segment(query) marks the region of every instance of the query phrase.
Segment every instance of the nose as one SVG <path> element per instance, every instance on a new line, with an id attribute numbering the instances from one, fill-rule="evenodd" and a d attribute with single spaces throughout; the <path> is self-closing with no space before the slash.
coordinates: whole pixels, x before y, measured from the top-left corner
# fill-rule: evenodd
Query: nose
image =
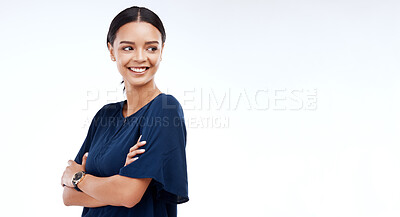
<path id="1" fill-rule="evenodd" d="M 133 60 L 137 62 L 144 62 L 146 59 L 145 52 L 144 54 L 143 50 L 139 49 L 137 49 L 134 56 L 133 55 Z"/>

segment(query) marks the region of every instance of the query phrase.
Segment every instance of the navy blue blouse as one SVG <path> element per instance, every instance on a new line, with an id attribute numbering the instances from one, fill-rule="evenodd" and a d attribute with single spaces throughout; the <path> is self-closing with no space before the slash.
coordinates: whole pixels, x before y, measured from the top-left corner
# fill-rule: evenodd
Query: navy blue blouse
<path id="1" fill-rule="evenodd" d="M 135 113 L 127 117 L 123 116 L 122 109 L 127 100 L 105 105 L 99 110 L 93 118 L 86 138 L 75 159 L 77 163 L 81 164 L 83 155 L 89 152 L 86 164 L 86 173 L 99 177 L 107 177 L 119 174 L 119 175 L 134 178 L 153 178 L 139 203 L 131 208 L 119 206 L 106 206 L 94 208 L 84 207 L 82 216 L 89 217 L 120 217 L 124 216 L 143 217 L 177 217 L 177 204 L 189 201 L 188 194 L 187 171 L 185 148 L 186 144 L 186 130 L 183 111 L 181 105 L 172 95 L 161 93 Z M 124 167 L 126 157 L 130 148 L 135 145 L 140 135 L 142 135 L 141 141 L 147 141 L 143 147 L 146 151 L 135 161 Z"/>

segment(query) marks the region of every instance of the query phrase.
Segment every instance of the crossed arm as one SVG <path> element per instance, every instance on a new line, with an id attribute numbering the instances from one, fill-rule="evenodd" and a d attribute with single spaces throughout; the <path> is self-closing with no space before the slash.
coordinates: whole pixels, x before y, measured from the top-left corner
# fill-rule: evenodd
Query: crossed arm
<path id="1" fill-rule="evenodd" d="M 72 188 L 65 185 L 63 195 L 64 204 L 68 206 L 71 205 L 75 205 L 89 207 L 97 207 L 109 205 L 116 206 L 124 206 L 130 208 L 137 204 L 141 199 L 151 180 L 151 178 L 138 179 L 125 177 L 117 175 L 104 178 L 97 177 L 87 174 L 78 187 L 84 192 L 79 192 Z"/>
<path id="2" fill-rule="evenodd" d="M 98 177 L 88 174 L 86 174 L 83 180 L 78 185 L 83 192 L 79 192 L 74 189 L 71 181 L 74 174 L 79 171 L 85 171 L 85 168 L 87 155 L 85 154 L 82 160 L 82 165 L 78 164 L 73 160 L 68 161 L 69 165 L 64 172 L 62 179 L 62 185 L 64 185 L 63 198 L 64 204 L 68 206 L 74 205 L 88 207 L 99 207 L 108 205 L 117 206 L 122 206 L 130 208 L 136 205 L 141 199 L 149 184 L 150 184 L 151 178 L 143 178 L 139 179 L 116 175 L 109 177 Z M 131 148 L 127 156 L 125 166 L 136 160 L 135 155 L 143 153 L 145 149 L 137 149 L 146 143 L 137 141 L 139 142 Z"/>
<path id="3" fill-rule="evenodd" d="M 109 205 L 104 202 L 99 201 L 85 193 L 76 191 L 75 189 L 67 186 L 64 186 L 63 197 L 64 204 L 67 206 L 71 206 L 76 205 L 76 206 L 93 207 L 99 207 Z"/>

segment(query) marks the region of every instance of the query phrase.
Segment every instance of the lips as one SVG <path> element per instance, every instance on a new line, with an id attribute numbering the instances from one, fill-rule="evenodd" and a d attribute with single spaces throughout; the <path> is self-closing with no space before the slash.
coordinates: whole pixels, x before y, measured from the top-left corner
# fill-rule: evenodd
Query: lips
<path id="1" fill-rule="evenodd" d="M 129 70 L 135 74 L 139 74 L 137 75 L 143 74 L 150 68 L 148 67 L 128 67 Z"/>

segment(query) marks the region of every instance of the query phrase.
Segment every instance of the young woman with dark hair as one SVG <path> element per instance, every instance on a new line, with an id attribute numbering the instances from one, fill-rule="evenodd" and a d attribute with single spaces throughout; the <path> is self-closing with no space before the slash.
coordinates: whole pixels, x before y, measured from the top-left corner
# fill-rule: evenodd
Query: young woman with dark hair
<path id="1" fill-rule="evenodd" d="M 183 111 L 179 102 L 171 95 L 163 93 L 156 86 L 154 78 L 160 63 L 166 37 L 165 30 L 161 21 L 157 15 L 147 8 L 134 6 L 126 9 L 121 12 L 112 20 L 107 37 L 107 45 L 112 61 L 116 62 L 118 70 L 122 76 L 127 99 L 119 102 L 106 104 L 99 110 L 93 118 L 86 137 L 74 161 L 70 160 L 63 174 L 61 182 L 64 187 L 63 198 L 65 206 L 76 205 L 84 207 L 82 215 L 86 217 L 115 216 L 156 217 L 177 216 L 177 204 L 188 201 L 187 171 L 185 150 L 186 144 L 186 130 Z"/>

